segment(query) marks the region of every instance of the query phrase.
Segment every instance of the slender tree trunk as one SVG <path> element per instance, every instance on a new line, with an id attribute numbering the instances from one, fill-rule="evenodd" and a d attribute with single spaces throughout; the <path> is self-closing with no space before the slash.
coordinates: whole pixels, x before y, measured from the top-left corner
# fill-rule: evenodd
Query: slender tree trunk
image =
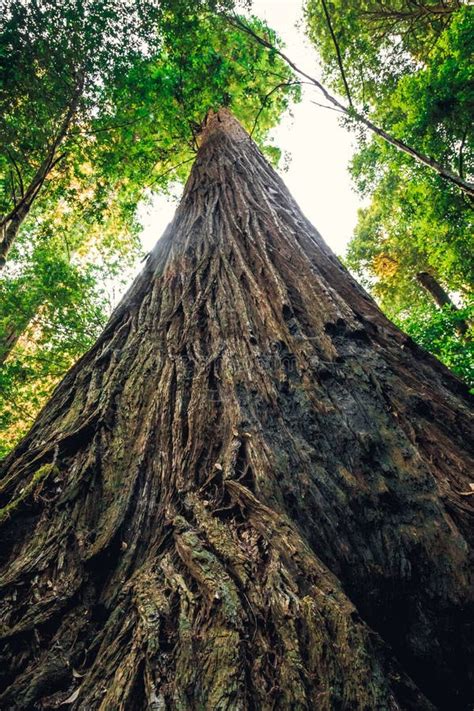
<path id="1" fill-rule="evenodd" d="M 457 0 L 453 2 L 444 2 L 437 4 L 426 4 L 419 2 L 407 2 L 404 8 L 385 6 L 381 4 L 377 9 L 363 11 L 362 14 L 377 20 L 396 20 L 405 21 L 409 20 L 416 21 L 431 16 L 437 17 L 442 16 L 448 16 L 459 10 L 463 4 Z"/>
<path id="2" fill-rule="evenodd" d="M 37 318 L 46 302 L 51 303 L 53 297 L 50 295 L 47 299 L 41 289 L 39 290 L 35 289 L 35 295 L 32 299 L 31 284 L 30 282 L 30 301 L 28 305 L 28 309 L 22 309 L 22 311 L 9 317 L 5 314 L 0 322 L 0 367 L 4 364 L 14 349 L 20 339 L 32 325 Z M 68 252 L 68 261 L 70 261 L 72 255 Z"/>
<path id="3" fill-rule="evenodd" d="M 53 169 L 64 156 L 58 155 L 58 151 L 68 134 L 79 104 L 84 84 L 84 79 L 82 74 L 65 115 L 59 127 L 57 134 L 46 152 L 46 156 L 31 179 L 29 186 L 9 214 L 0 219 L 0 269 L 4 268 L 9 253 L 15 242 L 22 224 L 28 215 L 35 200 L 42 189 L 45 182 Z"/>
<path id="4" fill-rule="evenodd" d="M 448 294 L 439 283 L 434 276 L 427 272 L 420 272 L 416 274 L 416 278 L 420 285 L 428 292 L 435 302 L 440 308 L 447 306 L 453 310 L 458 312 L 458 309 Z M 465 335 L 468 330 L 468 326 L 465 321 L 461 321 L 457 326 L 457 329 L 461 335 Z"/>
<path id="5" fill-rule="evenodd" d="M 2 366 L 7 359 L 20 338 L 22 331 L 14 325 L 10 324 L 7 324 L 0 336 L 0 366 Z"/>
<path id="6" fill-rule="evenodd" d="M 1 710 L 52 708 L 61 703 L 72 709 L 334 710 L 468 708 L 470 694 L 472 600 L 469 511 L 469 411 L 465 387 L 389 322 L 326 246 L 242 128 L 225 110 L 209 116 L 198 155 L 175 217 L 96 344 L 67 375 L 25 439 L 4 462 L 1 482 L 2 687 Z"/>

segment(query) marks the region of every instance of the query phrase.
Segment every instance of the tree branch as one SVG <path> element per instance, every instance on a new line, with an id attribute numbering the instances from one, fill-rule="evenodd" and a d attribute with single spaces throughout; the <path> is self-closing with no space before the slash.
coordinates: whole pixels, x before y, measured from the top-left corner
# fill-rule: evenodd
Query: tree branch
<path id="1" fill-rule="evenodd" d="M 302 83 L 298 81 L 286 81 L 278 84 L 271 89 L 263 99 L 260 107 L 255 118 L 254 123 L 252 129 L 250 133 L 250 137 L 253 137 L 260 116 L 266 105 L 267 101 L 274 92 L 283 87 L 288 87 L 294 85 L 299 85 Z"/>
<path id="2" fill-rule="evenodd" d="M 19 188 L 20 188 L 20 194 L 22 198 L 24 195 L 24 186 L 20 170 L 19 169 L 18 165 L 13 155 L 7 146 L 5 149 L 7 154 L 15 169 L 15 171 L 17 175 Z"/>
<path id="3" fill-rule="evenodd" d="M 247 33 L 257 42 L 279 56 L 298 74 L 306 78 L 319 89 L 328 102 L 335 106 L 349 118 L 356 120 L 389 144 L 413 158 L 419 163 L 429 168 L 449 182 L 456 185 L 474 201 L 474 184 L 463 179 L 458 175 L 432 158 L 420 152 L 391 135 L 354 108 L 346 106 L 335 97 L 316 79 L 302 70 L 284 53 L 258 34 L 237 17 L 231 17 L 223 12 L 223 17 L 234 27 Z"/>
<path id="4" fill-rule="evenodd" d="M 311 100 L 311 103 L 319 107 L 338 112 L 339 113 L 344 113 L 342 110 L 335 107 L 322 104 L 313 100 Z"/>
<path id="5" fill-rule="evenodd" d="M 16 238 L 21 225 L 28 214 L 35 199 L 55 165 L 67 155 L 63 154 L 56 157 L 57 150 L 67 136 L 78 107 L 84 85 L 84 74 L 79 72 L 76 87 L 55 137 L 47 149 L 46 156 L 36 171 L 26 191 L 11 211 L 0 220 L 0 269 L 5 265 L 7 256 Z"/>
<path id="6" fill-rule="evenodd" d="M 464 178 L 464 159 L 463 152 L 465 144 L 466 139 L 468 134 L 468 128 L 466 128 L 463 134 L 459 150 L 458 159 L 458 171 L 461 178 Z"/>
<path id="7" fill-rule="evenodd" d="M 152 180 L 153 181 L 146 186 L 148 190 L 150 188 L 161 178 L 177 169 L 183 165 L 195 160 L 195 154 L 189 158 L 182 161 L 172 166 L 168 169 L 162 172 Z"/>

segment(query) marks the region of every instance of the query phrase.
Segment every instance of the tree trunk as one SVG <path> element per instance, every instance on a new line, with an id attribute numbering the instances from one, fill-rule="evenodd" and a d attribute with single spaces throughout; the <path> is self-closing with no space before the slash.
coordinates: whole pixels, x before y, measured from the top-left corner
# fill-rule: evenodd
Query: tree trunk
<path id="1" fill-rule="evenodd" d="M 27 189 L 9 213 L 0 219 L 0 270 L 5 266 L 8 255 L 16 240 L 20 229 L 31 209 L 46 180 L 53 169 L 64 156 L 57 156 L 57 151 L 66 138 L 77 111 L 84 85 L 84 75 L 80 73 L 77 85 L 67 110 L 58 129 L 57 133 L 46 152 L 46 156 L 34 174 Z"/>
<path id="2" fill-rule="evenodd" d="M 0 336 L 0 366 L 3 365 L 16 345 L 23 331 L 11 324 L 7 324 Z"/>
<path id="3" fill-rule="evenodd" d="M 446 306 L 457 312 L 458 309 L 448 294 L 439 283 L 434 276 L 427 272 L 418 272 L 415 277 L 419 283 L 430 295 L 439 308 Z M 464 321 L 460 321 L 456 328 L 461 336 L 465 335 L 468 330 L 468 324 Z"/>
<path id="4" fill-rule="evenodd" d="M 23 310 L 17 316 L 16 320 L 10 319 L 6 316 L 3 317 L 3 323 L 0 329 L 0 366 L 2 366 L 15 348 L 20 339 L 31 325 L 41 306 L 42 299 L 35 299 L 29 305 L 28 311 Z"/>
<path id="5" fill-rule="evenodd" d="M 469 415 L 466 389 L 453 375 L 393 326 L 335 258 L 245 132 L 225 110 L 209 116 L 197 158 L 175 217 L 95 346 L 69 372 L 25 439 L 3 463 L 2 508 L 2 710 L 52 708 L 62 704 L 73 710 L 196 709 L 260 710 L 465 709 L 469 703 L 473 587 L 469 579 L 469 463 Z"/>

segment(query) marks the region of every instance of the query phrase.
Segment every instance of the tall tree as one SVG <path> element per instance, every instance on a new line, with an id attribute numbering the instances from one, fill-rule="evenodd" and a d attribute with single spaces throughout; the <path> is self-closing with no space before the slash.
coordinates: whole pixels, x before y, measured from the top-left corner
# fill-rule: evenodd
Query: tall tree
<path id="1" fill-rule="evenodd" d="M 8 451 L 29 428 L 54 387 L 74 361 L 94 342 L 110 314 L 112 289 L 130 279 L 142 251 L 138 236 L 139 226 L 129 208 L 116 199 L 117 195 L 105 196 L 97 214 L 94 209 L 97 202 L 93 189 L 90 196 L 71 188 L 67 200 L 62 200 L 57 206 L 38 215 L 35 210 L 23 226 L 10 260 L 0 276 L 0 457 Z"/>
<path id="2" fill-rule="evenodd" d="M 56 239 L 37 247 L 21 274 L 9 280 L 0 280 L 0 351 L 0 458 L 5 455 L 30 427 L 57 383 L 73 363 L 93 344 L 103 328 L 111 309 L 110 301 L 114 288 L 126 287 L 122 282 L 127 272 L 122 260 L 118 266 L 115 262 L 117 254 L 115 248 L 112 255 L 102 253 L 100 262 L 97 255 L 86 258 L 76 256 L 70 259 Z M 135 253 L 129 242 L 127 252 L 123 256 L 123 261 Z"/>
<path id="3" fill-rule="evenodd" d="M 308 0 L 307 17 L 310 36 L 322 55 L 325 77 L 333 88 L 344 93 L 348 87 L 353 101 L 378 123 L 418 150 L 432 156 L 464 178 L 471 180 L 474 175 L 474 136 L 471 119 L 474 106 L 474 10 L 463 2 L 412 2 L 408 0 L 349 2 Z M 418 168 L 408 157 L 387 144 L 357 131 L 358 150 L 350 166 L 358 191 L 371 202 L 361 212 L 348 255 L 349 266 L 373 284 L 373 291 L 389 316 L 395 318 L 453 367 L 470 381 L 474 381 L 471 344 L 458 337 L 460 329 L 467 336 L 469 318 L 472 314 L 473 261 L 471 244 L 473 204 L 471 200 L 431 172 Z M 448 307 L 442 317 L 437 311 L 438 301 L 433 290 L 426 290 L 417 275 L 425 271 L 451 299 L 455 294 L 464 312 L 453 317 Z M 435 344 L 421 326 L 435 322 L 445 325 L 444 345 L 437 336 Z M 453 361 L 451 345 L 458 352 Z M 457 357 L 464 348 L 463 363 Z"/>
<path id="4" fill-rule="evenodd" d="M 129 0 L 66 0 L 59 5 L 49 0 L 27 3 L 20 0 L 2 0 L 0 20 L 0 135 L 2 143 L 0 162 L 0 267 L 4 265 L 21 227 L 36 200 L 44 195 L 46 184 L 58 197 L 65 189 L 62 172 L 54 169 L 67 158 L 70 166 L 76 164 L 80 158 L 82 141 L 77 139 L 77 129 L 87 123 L 101 108 L 101 87 L 112 83 L 140 57 L 156 50 L 159 44 L 157 28 L 158 6 L 154 0 L 143 0 L 139 6 Z"/>
<path id="5" fill-rule="evenodd" d="M 244 130 L 226 110 L 211 113 L 198 140 L 200 149 L 175 217 L 93 348 L 69 372 L 22 443 L 4 460 L 1 479 L 2 709 L 27 709 L 68 704 L 71 709 L 435 709 L 464 709 L 470 699 L 472 568 L 469 564 L 470 456 L 468 401 L 463 384 L 395 328 L 332 254 Z"/>

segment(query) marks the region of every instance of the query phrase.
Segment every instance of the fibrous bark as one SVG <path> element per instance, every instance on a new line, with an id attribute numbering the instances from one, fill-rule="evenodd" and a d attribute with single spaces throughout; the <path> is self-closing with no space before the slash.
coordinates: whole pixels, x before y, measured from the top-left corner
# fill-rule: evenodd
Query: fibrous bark
<path id="1" fill-rule="evenodd" d="M 175 217 L 95 346 L 68 373 L 30 432 L 3 464 L 2 493 L 2 709 L 54 708 L 62 703 L 73 709 L 319 709 L 463 709 L 469 705 L 472 595 L 469 574 L 469 441 L 468 401 L 463 384 L 390 324 L 324 244 L 251 140 L 227 112 L 210 115 L 194 167 Z"/>

